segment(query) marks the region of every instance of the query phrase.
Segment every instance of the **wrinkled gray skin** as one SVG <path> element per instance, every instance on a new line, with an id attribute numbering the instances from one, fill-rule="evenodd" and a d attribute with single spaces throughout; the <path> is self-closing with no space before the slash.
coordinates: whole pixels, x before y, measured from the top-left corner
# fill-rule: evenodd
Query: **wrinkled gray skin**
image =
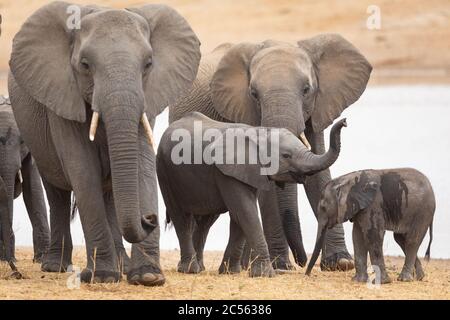
<path id="1" fill-rule="evenodd" d="M 24 139 L 34 156 L 44 181 L 51 210 L 51 248 L 41 268 L 46 271 L 58 271 L 70 263 L 72 247 L 70 236 L 70 193 L 74 192 L 86 241 L 87 265 L 80 275 L 83 282 L 106 282 L 117 281 L 121 278 L 120 267 L 125 256 L 121 235 L 132 244 L 131 259 L 127 277 L 130 284 L 161 285 L 165 280 L 159 265 L 159 235 L 155 154 L 146 137 L 141 120 L 144 111 L 151 122 L 169 104 L 190 87 L 196 75 L 200 58 L 199 41 L 186 21 L 175 10 L 163 5 L 151 5 L 124 10 L 117 10 L 85 6 L 81 7 L 81 29 L 69 30 L 67 8 L 70 4 L 62 2 L 54 2 L 36 11 L 25 23 L 14 39 L 10 64 L 9 89 L 14 114 Z M 99 112 L 100 120 L 94 142 L 89 141 L 89 129 L 93 111 Z"/>
<path id="2" fill-rule="evenodd" d="M 43 191 L 39 174 L 36 166 L 28 149 L 23 142 L 16 124 L 9 101 L 0 95 L 0 260 L 5 261 L 15 261 L 15 252 L 14 235 L 12 227 L 13 217 L 13 200 L 23 192 L 23 197 L 32 226 L 33 230 L 33 240 L 34 254 L 33 261 L 37 262 L 41 262 L 49 247 L 50 237 L 50 233 L 48 223 Z"/>
<path id="3" fill-rule="evenodd" d="M 351 173 L 332 180 L 325 188 L 319 201 L 318 214 L 318 227 L 316 245 L 307 270 L 309 275 L 320 252 L 324 236 L 328 229 L 338 223 L 342 223 L 348 220 L 353 221 L 353 240 L 355 255 L 356 274 L 353 281 L 366 282 L 368 278 L 367 269 L 367 254 L 369 253 L 372 265 L 377 265 L 381 272 L 380 283 L 388 283 L 392 281 L 386 272 L 383 255 L 383 240 L 386 229 L 394 232 L 394 238 L 405 254 L 405 262 L 402 270 L 398 278 L 399 281 L 412 281 L 415 274 L 416 280 L 421 280 L 425 275 L 417 255 L 418 250 L 429 228 L 430 232 L 430 240 L 426 254 L 427 259 L 430 255 L 430 247 L 432 240 L 432 225 L 435 209 L 435 197 L 430 183 L 426 176 L 414 169 L 406 168 L 399 169 L 371 170 L 364 170 Z"/>
<path id="4" fill-rule="evenodd" d="M 169 117 L 170 123 L 193 111 L 198 111 L 215 120 L 242 123 L 257 126 L 286 128 L 297 136 L 304 131 L 312 147 L 312 151 L 317 154 L 325 153 L 324 136 L 323 131 L 340 115 L 342 111 L 357 100 L 364 91 L 372 69 L 369 63 L 354 46 L 340 36 L 333 34 L 326 34 L 300 41 L 296 45 L 270 40 L 260 43 L 224 44 L 218 47 L 211 53 L 202 57 L 197 78 L 189 94 L 176 104 L 169 107 Z M 288 269 L 292 267 L 289 258 L 288 244 L 293 253 L 296 263 L 302 266 L 306 263 L 299 222 L 296 184 L 286 184 L 284 190 L 274 186 L 268 191 L 261 192 L 258 199 L 261 211 L 264 229 L 274 267 L 280 269 Z M 322 260 L 324 269 L 345 269 L 352 268 L 353 264 L 345 246 L 343 228 L 338 224 L 327 236 L 325 251 Z M 315 175 L 307 178 L 305 184 L 306 193 L 315 214 L 320 193 L 326 183 L 331 179 L 329 170 L 325 170 Z M 194 236 L 194 240 L 198 258 L 201 265 L 203 248 L 209 228 L 218 216 L 199 219 Z M 280 214 L 272 215 L 273 210 Z"/>
<path id="5" fill-rule="evenodd" d="M 305 177 L 327 168 L 335 162 L 340 150 L 340 132 L 342 127 L 346 125 L 345 119 L 340 121 L 333 127 L 330 138 L 330 149 L 326 154 L 318 156 L 309 151 L 289 130 L 269 128 L 268 134 L 255 138 L 246 138 L 245 129 L 252 128 L 248 125 L 219 122 L 215 121 L 195 111 L 194 113 L 172 123 L 163 135 L 157 154 L 157 170 L 159 183 L 167 209 L 167 222 L 173 221 L 179 241 L 181 258 L 177 268 L 180 273 L 199 273 L 202 269 L 197 259 L 192 236 L 194 221 L 198 217 L 220 214 L 229 211 L 231 218 L 229 240 L 219 272 L 240 272 L 240 260 L 245 238 L 255 253 L 255 258 L 250 267 L 250 276 L 273 276 L 274 274 L 267 245 L 259 219 L 256 202 L 258 190 L 268 190 L 271 185 L 270 180 L 276 181 L 277 184 L 302 182 Z M 237 164 L 237 152 L 229 156 L 230 148 L 224 148 L 222 141 L 227 141 L 230 134 L 237 136 L 237 141 L 246 141 L 246 154 L 247 160 L 251 151 L 266 154 L 274 131 L 279 132 L 279 166 L 276 172 L 270 175 L 261 175 L 261 163 L 249 164 L 248 159 L 245 164 Z M 192 155 L 188 158 L 193 162 L 196 143 L 193 138 L 188 144 L 189 150 L 180 151 L 177 146 L 180 140 L 175 137 L 182 129 L 194 138 L 194 124 L 201 121 L 203 131 L 213 129 L 220 132 L 213 142 L 203 141 L 201 152 L 212 154 L 223 154 L 223 159 L 235 158 L 232 163 L 216 162 L 209 164 L 203 160 L 200 164 L 174 163 L 175 157 L 181 153 Z M 276 146 L 272 145 L 269 150 Z"/>

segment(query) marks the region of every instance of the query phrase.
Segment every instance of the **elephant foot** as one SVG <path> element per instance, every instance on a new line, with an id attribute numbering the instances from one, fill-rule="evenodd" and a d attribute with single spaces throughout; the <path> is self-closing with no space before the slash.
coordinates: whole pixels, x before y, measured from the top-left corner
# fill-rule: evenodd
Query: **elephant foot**
<path id="1" fill-rule="evenodd" d="M 354 262 L 351 256 L 348 252 L 344 251 L 346 252 L 341 252 L 325 258 L 322 258 L 320 265 L 322 271 L 348 271 L 354 269 Z"/>
<path id="2" fill-rule="evenodd" d="M 402 270 L 402 271 L 398 277 L 397 280 L 399 281 L 406 282 L 410 282 L 414 280 L 413 274 L 411 272 Z"/>
<path id="3" fill-rule="evenodd" d="M 241 271 L 241 266 L 239 261 L 234 262 L 226 261 L 222 261 L 222 262 L 218 270 L 219 274 L 239 274 Z"/>
<path id="4" fill-rule="evenodd" d="M 193 258 L 187 261 L 181 261 L 179 262 L 177 267 L 177 271 L 181 273 L 194 274 L 200 273 L 202 271 L 198 262 L 196 258 L 194 256 Z"/>
<path id="5" fill-rule="evenodd" d="M 356 274 L 352 277 L 352 281 L 364 283 L 366 283 L 368 279 L 368 274 L 366 273 L 362 274 Z"/>
<path id="6" fill-rule="evenodd" d="M 286 258 L 281 257 L 277 257 L 273 259 L 272 260 L 272 265 L 275 270 L 286 271 L 296 270 L 295 269 L 295 268 L 288 257 Z"/>
<path id="7" fill-rule="evenodd" d="M 33 259 L 33 263 L 43 263 L 44 259 L 44 255 L 46 254 L 41 253 L 43 254 L 38 254 L 34 255 Z"/>
<path id="8" fill-rule="evenodd" d="M 381 284 L 385 284 L 392 283 L 392 280 L 390 276 L 386 274 L 384 274 L 381 279 Z M 372 283 L 376 284 L 376 280 L 375 278 L 372 282 Z"/>
<path id="9" fill-rule="evenodd" d="M 65 273 L 68 269 L 69 265 L 72 263 L 68 262 L 54 261 L 44 258 L 44 260 L 41 265 L 41 271 L 45 272 L 58 273 Z"/>
<path id="10" fill-rule="evenodd" d="M 423 270 L 416 270 L 415 277 L 416 280 L 419 281 L 423 280 L 423 279 L 425 276 L 425 274 Z"/>
<path id="11" fill-rule="evenodd" d="M 251 264 L 249 273 L 251 278 L 252 277 L 274 277 L 276 274 L 272 266 L 272 263 L 268 260 L 256 260 Z"/>
<path id="12" fill-rule="evenodd" d="M 160 268 L 149 265 L 150 266 L 143 266 L 137 269 L 128 270 L 127 279 L 128 283 L 135 285 L 152 286 L 162 286 L 165 282 L 165 278 Z"/>
<path id="13" fill-rule="evenodd" d="M 121 280 L 121 276 L 120 272 L 108 270 L 95 270 L 95 272 L 92 272 L 92 269 L 86 268 L 81 271 L 80 278 L 81 282 L 88 283 L 116 283 L 120 281 Z"/>

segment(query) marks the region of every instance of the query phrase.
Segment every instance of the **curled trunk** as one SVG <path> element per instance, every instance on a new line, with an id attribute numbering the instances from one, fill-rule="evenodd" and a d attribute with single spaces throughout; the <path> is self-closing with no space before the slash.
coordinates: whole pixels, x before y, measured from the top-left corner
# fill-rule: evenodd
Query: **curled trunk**
<path id="1" fill-rule="evenodd" d="M 339 155 L 341 146 L 341 129 L 345 126 L 347 126 L 346 119 L 342 119 L 335 124 L 332 128 L 330 134 L 330 145 L 329 149 L 325 154 L 321 155 L 317 155 L 311 152 L 305 148 L 304 154 L 301 157 L 298 162 L 297 168 L 300 174 L 307 175 L 312 175 L 316 173 L 324 170 L 330 167 L 337 159 Z"/>
<path id="2" fill-rule="evenodd" d="M 323 245 L 324 240 L 326 235 L 327 225 L 326 223 L 322 222 L 319 221 L 319 225 L 318 225 L 316 241 L 313 253 L 309 263 L 306 271 L 306 275 L 310 275 L 311 271 L 315 264 L 317 260 Z"/>

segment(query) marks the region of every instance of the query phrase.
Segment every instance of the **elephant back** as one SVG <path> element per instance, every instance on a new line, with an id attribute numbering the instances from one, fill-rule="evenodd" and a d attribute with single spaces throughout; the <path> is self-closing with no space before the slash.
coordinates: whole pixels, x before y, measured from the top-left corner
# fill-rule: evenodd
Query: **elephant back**
<path id="1" fill-rule="evenodd" d="M 230 43 L 224 43 L 215 48 L 212 52 L 203 56 L 201 59 L 197 75 L 195 80 L 191 88 L 186 95 L 181 98 L 174 104 L 169 106 L 169 124 L 179 119 L 192 112 L 199 112 L 214 120 L 225 122 L 231 122 L 221 116 L 220 116 L 213 106 L 211 96 L 210 83 L 221 58 L 233 45 Z"/>

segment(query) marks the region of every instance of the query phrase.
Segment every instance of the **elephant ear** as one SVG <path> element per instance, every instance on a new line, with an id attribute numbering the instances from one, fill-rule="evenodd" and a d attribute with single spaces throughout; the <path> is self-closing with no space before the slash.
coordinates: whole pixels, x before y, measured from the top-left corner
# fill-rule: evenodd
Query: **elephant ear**
<path id="1" fill-rule="evenodd" d="M 15 80 L 19 86 L 37 101 L 46 106 L 58 115 L 66 119 L 82 122 L 86 121 L 85 104 L 78 88 L 71 64 L 71 45 L 74 31 L 68 28 L 70 16 L 68 9 L 71 4 L 63 2 L 52 2 L 36 11 L 33 15 L 28 18 L 14 38 L 10 63 L 10 67 Z M 81 18 L 97 9 L 91 7 L 80 7 Z"/>
<path id="2" fill-rule="evenodd" d="M 136 8 L 126 8 L 130 11 L 140 15 L 146 19 L 150 29 L 150 41 L 153 51 L 153 61 L 152 69 L 144 86 L 147 109 L 146 111 L 149 117 L 153 118 L 165 109 L 169 104 L 173 104 L 177 99 L 185 94 L 190 88 L 196 77 L 199 65 L 201 55 L 200 50 L 200 42 L 188 23 L 182 16 L 173 9 L 165 5 L 151 4 Z"/>
<path id="3" fill-rule="evenodd" d="M 346 203 L 345 221 L 349 220 L 352 221 L 353 217 L 358 213 L 363 210 L 368 208 L 373 202 L 376 196 L 378 188 L 378 184 L 376 181 L 369 179 L 369 177 L 364 171 L 360 176 L 355 178 L 347 196 Z"/>
<path id="4" fill-rule="evenodd" d="M 315 99 L 313 112 L 311 116 L 313 129 L 316 132 L 321 132 L 331 124 L 335 119 L 339 117 L 343 110 L 358 100 L 365 89 L 371 73 L 372 67 L 363 55 L 349 42 L 338 34 L 323 34 L 304 40 L 298 42 L 298 46 L 307 51 L 311 58 L 315 69 L 318 83 L 317 94 Z"/>
<path id="5" fill-rule="evenodd" d="M 233 122 L 244 123 L 255 126 L 260 124 L 260 115 L 256 103 L 251 96 L 249 92 L 249 69 L 252 58 L 257 52 L 263 48 L 264 44 L 243 43 L 235 45 L 227 51 L 220 61 L 213 76 L 211 83 L 211 94 L 214 107 L 221 116 Z"/>
<path id="6" fill-rule="evenodd" d="M 257 155 L 259 151 L 258 140 L 256 136 L 248 135 L 243 128 L 229 128 L 223 132 L 223 135 L 210 144 L 207 148 L 212 148 L 206 152 L 212 154 L 218 154 L 217 149 L 222 150 L 219 154 L 223 154 L 223 158 L 218 159 L 225 161 L 216 162 L 215 165 L 223 174 L 234 178 L 257 189 L 264 190 L 270 190 L 270 182 L 267 175 L 262 174 L 263 168 L 257 158 L 256 161 L 250 161 L 250 154 Z M 244 153 L 239 151 L 239 149 L 232 150 L 225 144 L 227 140 L 226 135 L 230 135 L 237 138 L 238 143 L 234 143 L 240 148 L 239 141 L 245 141 L 245 162 L 238 158 Z M 266 146 L 268 143 L 261 143 L 261 146 Z M 228 155 L 227 152 L 233 152 L 233 155 Z M 243 164 L 238 164 L 243 162 Z"/>

